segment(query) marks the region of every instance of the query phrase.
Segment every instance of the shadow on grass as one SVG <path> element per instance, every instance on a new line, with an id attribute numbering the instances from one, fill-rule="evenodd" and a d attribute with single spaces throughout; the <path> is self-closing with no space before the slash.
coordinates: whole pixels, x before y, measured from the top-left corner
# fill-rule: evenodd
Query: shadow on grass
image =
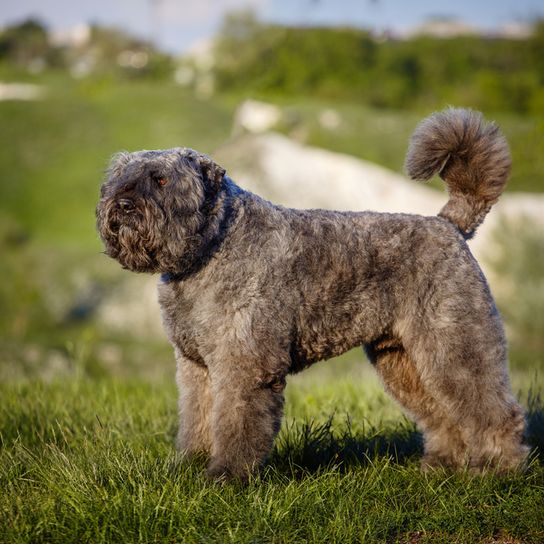
<path id="1" fill-rule="evenodd" d="M 528 391 L 527 410 L 527 420 L 526 441 L 533 451 L 532 456 L 540 460 L 544 464 L 544 404 L 541 393 L 532 388 Z"/>
<path id="2" fill-rule="evenodd" d="M 423 453 L 423 438 L 412 422 L 405 420 L 392 428 L 380 429 L 371 426 L 359 432 L 353 431 L 349 417 L 341 428 L 334 424 L 332 415 L 325 423 L 318 424 L 312 421 L 301 424 L 292 423 L 279 437 L 269 463 L 281 472 L 287 472 L 296 477 L 334 467 L 338 470 L 342 471 L 356 465 L 363 466 L 381 458 L 386 458 L 396 464 L 403 464 L 412 459 L 419 459 Z M 525 440 L 532 450 L 531 458 L 544 462 L 544 408 L 541 394 L 530 389 L 527 401 L 527 427 Z"/>
<path id="3" fill-rule="evenodd" d="M 296 476 L 301 476 L 309 472 L 315 472 L 321 469 L 335 467 L 339 470 L 344 470 L 354 465 L 364 465 L 370 463 L 375 459 L 386 457 L 397 463 L 403 463 L 413 457 L 420 456 L 423 451 L 422 437 L 413 424 L 407 420 L 390 429 L 378 429 L 374 427 L 363 429 L 359 434 L 352 430 L 349 416 L 340 431 L 331 417 L 326 423 L 317 424 L 312 421 L 307 423 L 290 425 L 279 438 L 269 463 L 282 472 L 287 471 Z"/>

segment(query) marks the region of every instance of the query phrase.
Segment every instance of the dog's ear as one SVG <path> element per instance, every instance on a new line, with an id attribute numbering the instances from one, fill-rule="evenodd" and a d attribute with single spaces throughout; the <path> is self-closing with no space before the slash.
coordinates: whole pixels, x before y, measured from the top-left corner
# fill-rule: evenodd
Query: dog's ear
<path id="1" fill-rule="evenodd" d="M 220 166 L 207 156 L 199 153 L 197 160 L 199 166 L 201 170 L 203 176 L 207 179 L 213 184 L 216 189 L 219 189 L 224 177 L 226 170 Z"/>
<path id="2" fill-rule="evenodd" d="M 131 154 L 125 151 L 121 151 L 113 155 L 110 160 L 108 167 L 106 171 L 107 175 L 111 177 L 115 177 L 120 175 L 124 167 L 130 162 L 130 158 Z"/>

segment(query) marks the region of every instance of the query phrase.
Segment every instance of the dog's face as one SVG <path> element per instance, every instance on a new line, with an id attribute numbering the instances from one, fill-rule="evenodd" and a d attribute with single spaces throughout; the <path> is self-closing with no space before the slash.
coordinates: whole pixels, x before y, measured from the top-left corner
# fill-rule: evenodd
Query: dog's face
<path id="1" fill-rule="evenodd" d="M 225 171 L 206 156 L 186 148 L 175 148 L 170 150 L 146 151 L 118 154 L 112 159 L 106 180 L 101 187 L 101 197 L 96 211 L 98 231 L 105 245 L 106 254 L 120 262 L 123 267 L 138 272 L 180 273 L 180 269 L 197 247 L 211 206 L 219 191 Z"/>

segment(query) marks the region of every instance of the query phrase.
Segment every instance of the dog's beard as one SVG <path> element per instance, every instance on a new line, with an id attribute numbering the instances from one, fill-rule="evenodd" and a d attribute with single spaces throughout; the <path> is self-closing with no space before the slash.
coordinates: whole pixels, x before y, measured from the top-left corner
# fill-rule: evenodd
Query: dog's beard
<path id="1" fill-rule="evenodd" d="M 105 253 L 120 263 L 124 268 L 137 272 L 182 274 L 190 270 L 202 256 L 202 248 L 206 248 L 213 236 L 205 231 L 209 215 L 201 213 L 197 206 L 188 206 L 188 200 L 181 200 L 174 205 L 172 198 L 167 209 L 148 195 L 147 198 L 130 195 L 135 207 L 123 212 L 116 197 L 103 197 L 97 208 L 97 228 L 105 246 Z M 212 223 L 217 231 L 217 225 Z"/>
<path id="2" fill-rule="evenodd" d="M 117 255 L 113 255 L 108 251 L 109 255 L 117 259 L 123 267 L 136 272 L 155 272 L 158 268 L 158 264 L 156 260 L 156 251 L 152 248 L 146 245 L 146 232 L 143 233 L 131 226 L 124 224 L 120 226 L 117 237 L 117 243 L 114 250 Z"/>
<path id="3" fill-rule="evenodd" d="M 104 242 L 107 255 L 115 259 L 125 268 L 137 272 L 161 272 L 160 260 L 164 249 L 165 222 L 162 212 L 158 209 L 152 209 L 148 206 L 137 207 L 129 213 L 123 212 L 116 204 L 114 200 L 108 200 L 100 204 L 97 211 L 97 222 L 100 235 Z"/>

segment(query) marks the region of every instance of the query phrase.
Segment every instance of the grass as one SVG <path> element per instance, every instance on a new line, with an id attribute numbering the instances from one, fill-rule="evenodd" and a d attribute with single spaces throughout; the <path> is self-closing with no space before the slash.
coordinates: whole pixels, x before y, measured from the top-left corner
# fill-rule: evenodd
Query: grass
<path id="1" fill-rule="evenodd" d="M 147 82 L 135 84 L 100 81 L 77 82 L 64 78 L 51 78 L 46 81 L 47 95 L 42 102 L 0 102 L 0 113 L 4 129 L 0 136 L 0 170 L 3 180 L 0 186 L 1 211 L 14 217 L 28 233 L 42 243 L 82 245 L 98 250 L 99 246 L 94 227 L 94 210 L 100 183 L 109 158 L 114 152 L 123 149 L 160 148 L 180 146 L 192 146 L 210 152 L 227 136 L 230 126 L 230 112 L 218 102 L 210 103 L 201 102 L 172 84 Z"/>
<path id="2" fill-rule="evenodd" d="M 339 379 L 332 388 L 322 380 L 296 378 L 288 385 L 286 417 L 274 451 L 264 471 L 244 489 L 235 484 L 218 485 L 205 480 L 203 459 L 188 463 L 179 459 L 172 448 L 175 429 L 175 391 L 171 382 L 153 385 L 139 381 L 95 380 L 75 379 L 47 384 L 40 382 L 1 386 L 0 423 L 0 541 L 5 542 L 486 542 L 541 542 L 543 538 L 544 468 L 536 456 L 526 474 L 481 477 L 443 472 L 424 474 L 417 468 L 422 443 L 412 424 L 404 418 L 365 372 L 356 379 Z M 542 439 L 544 424 L 541 405 L 533 399 L 530 414 L 532 444 Z M 321 408 L 336 403 L 336 415 Z"/>

